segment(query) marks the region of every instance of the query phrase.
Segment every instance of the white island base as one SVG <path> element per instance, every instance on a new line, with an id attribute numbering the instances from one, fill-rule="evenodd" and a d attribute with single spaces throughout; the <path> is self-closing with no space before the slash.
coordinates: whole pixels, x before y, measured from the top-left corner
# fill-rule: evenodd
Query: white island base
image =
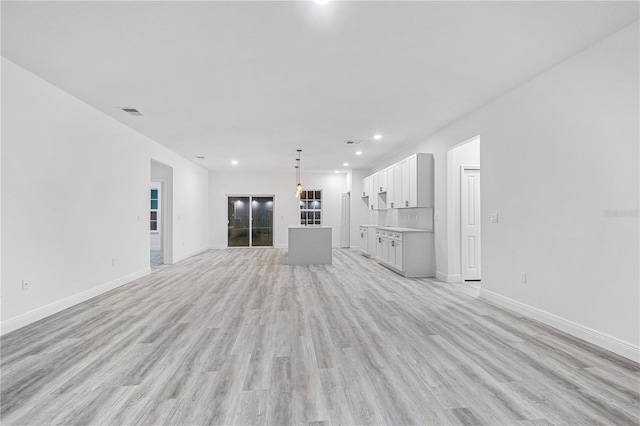
<path id="1" fill-rule="evenodd" d="M 288 265 L 295 265 L 332 264 L 332 228 L 326 227 L 290 226 L 288 230 Z"/>

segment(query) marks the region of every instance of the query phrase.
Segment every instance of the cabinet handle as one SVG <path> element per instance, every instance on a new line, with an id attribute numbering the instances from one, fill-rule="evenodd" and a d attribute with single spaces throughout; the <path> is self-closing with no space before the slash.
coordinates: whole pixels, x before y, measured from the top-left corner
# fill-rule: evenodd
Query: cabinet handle
<path id="1" fill-rule="evenodd" d="M 361 196 L 365 197 L 366 195 L 364 191 L 363 190 L 363 195 Z"/>
<path id="2" fill-rule="evenodd" d="M 381 243 L 382 242 L 382 238 L 378 238 L 378 242 Z"/>
<path id="3" fill-rule="evenodd" d="M 371 206 L 372 211 L 374 206 L 372 205 L 371 205 Z"/>
<path id="4" fill-rule="evenodd" d="M 395 247 L 395 241 L 391 241 L 391 246 L 394 247 Z"/>
<path id="5" fill-rule="evenodd" d="M 383 187 L 380 187 L 380 188 L 379 192 L 383 192 Z"/>
<path id="6" fill-rule="evenodd" d="M 392 201 L 391 203 L 391 208 L 395 207 L 394 206 L 394 204 Z"/>
<path id="7" fill-rule="evenodd" d="M 405 201 L 405 206 L 408 207 L 409 206 L 409 202 L 407 201 Z"/>
<path id="8" fill-rule="evenodd" d="M 364 234 L 362 232 L 361 234 L 361 238 L 364 238 Z"/>

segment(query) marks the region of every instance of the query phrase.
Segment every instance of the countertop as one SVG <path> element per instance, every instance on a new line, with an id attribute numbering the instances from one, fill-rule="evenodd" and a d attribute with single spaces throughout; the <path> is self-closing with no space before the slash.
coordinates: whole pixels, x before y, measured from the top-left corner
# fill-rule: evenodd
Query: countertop
<path id="1" fill-rule="evenodd" d="M 433 231 L 423 229 L 413 228 L 392 227 L 376 226 L 377 229 L 381 229 L 383 230 L 402 233 L 417 232 L 428 232 L 432 233 Z"/>

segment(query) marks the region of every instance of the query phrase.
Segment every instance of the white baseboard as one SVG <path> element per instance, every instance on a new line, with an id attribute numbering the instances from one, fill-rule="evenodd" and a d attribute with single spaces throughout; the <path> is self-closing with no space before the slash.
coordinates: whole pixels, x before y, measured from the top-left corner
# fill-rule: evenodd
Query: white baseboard
<path id="1" fill-rule="evenodd" d="M 443 281 L 449 283 L 458 282 L 462 282 L 462 276 L 459 274 L 448 275 L 442 272 L 438 271 L 436 273 L 436 278 L 441 281 Z"/>
<path id="2" fill-rule="evenodd" d="M 174 257 L 173 262 L 174 260 L 174 264 L 193 256 L 197 255 L 209 249 L 208 247 L 204 247 L 206 248 L 199 249 L 182 255 L 177 257 Z"/>
<path id="3" fill-rule="evenodd" d="M 150 266 L 138 271 L 97 286 L 90 289 L 65 298 L 23 314 L 17 316 L 0 323 L 0 336 L 18 329 L 52 315 L 77 304 L 85 301 L 147 275 L 151 272 Z"/>
<path id="4" fill-rule="evenodd" d="M 638 346 L 566 319 L 487 290 L 481 288 L 480 297 L 489 301 L 555 328 L 581 339 L 617 354 L 636 362 L 640 362 L 640 346 Z"/>

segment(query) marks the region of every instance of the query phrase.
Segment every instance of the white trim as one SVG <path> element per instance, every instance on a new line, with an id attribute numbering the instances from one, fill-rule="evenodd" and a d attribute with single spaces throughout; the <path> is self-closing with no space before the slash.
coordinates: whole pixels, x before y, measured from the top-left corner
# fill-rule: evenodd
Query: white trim
<path id="1" fill-rule="evenodd" d="M 605 349 L 636 362 L 640 362 L 640 346 L 638 346 L 601 332 L 550 313 L 487 290 L 481 288 L 480 297 L 506 308 L 538 321 Z"/>
<path id="2" fill-rule="evenodd" d="M 443 281 L 449 283 L 455 283 L 462 282 L 462 278 L 461 274 L 458 274 L 448 275 L 442 272 L 438 271 L 436 273 L 436 278 L 441 281 Z"/>
<path id="3" fill-rule="evenodd" d="M 174 258 L 174 263 L 177 263 L 181 261 L 199 254 L 209 249 L 210 248 L 206 247 L 185 254 L 178 257 Z"/>
<path id="4" fill-rule="evenodd" d="M 151 272 L 150 266 L 138 271 L 97 286 L 41 307 L 17 316 L 0 323 L 0 336 L 28 325 L 95 297 L 147 275 Z"/>

